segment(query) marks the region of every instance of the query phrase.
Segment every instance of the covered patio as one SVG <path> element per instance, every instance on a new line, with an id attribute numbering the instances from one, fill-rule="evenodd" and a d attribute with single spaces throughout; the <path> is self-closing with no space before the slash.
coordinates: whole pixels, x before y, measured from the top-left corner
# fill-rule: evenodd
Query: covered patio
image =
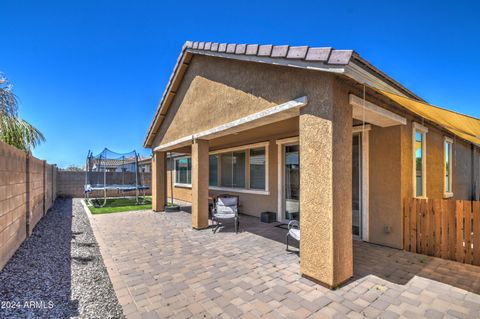
<path id="1" fill-rule="evenodd" d="M 153 211 L 162 212 L 169 197 L 191 201 L 191 227 L 200 230 L 208 227 L 209 199 L 223 193 L 240 196 L 241 213 L 259 217 L 261 212 L 275 212 L 277 221 L 285 224 L 294 219 L 301 219 L 302 251 L 299 273 L 332 289 L 346 282 L 352 275 L 352 237 L 369 241 L 369 177 L 377 177 L 378 168 L 371 176 L 368 170 L 370 154 L 375 155 L 383 151 L 380 146 L 389 145 L 391 132 L 399 132 L 406 122 L 405 118 L 371 103 L 366 103 L 356 95 L 350 94 L 350 99 L 341 107 L 328 106 L 330 114 L 316 115 L 315 105 L 310 106 L 305 95 L 284 103 L 267 107 L 263 110 L 191 135 L 175 134 L 182 137 L 153 147 L 152 177 Z M 382 190 L 377 190 L 376 196 L 377 202 L 392 201 L 393 205 L 400 204 L 383 196 Z M 376 149 L 369 151 L 369 135 L 376 139 Z M 401 158 L 394 152 L 393 157 L 387 160 L 391 163 L 400 162 Z M 389 203 L 381 209 L 389 211 Z M 253 166 L 262 163 L 259 171 Z M 376 160 L 376 168 L 383 165 Z M 177 159 L 183 159 L 182 163 L 177 163 Z M 388 137 L 382 140 L 377 136 Z"/>
<path id="2" fill-rule="evenodd" d="M 333 291 L 299 276 L 299 256 L 295 253 L 285 251 L 285 230 L 272 224 L 261 223 L 257 217 L 243 216 L 240 234 L 235 234 L 231 224 L 213 235 L 211 229 L 195 230 L 191 229 L 191 215 L 186 207 L 181 213 L 130 212 L 114 215 L 93 216 L 92 224 L 117 295 L 127 317 L 132 318 L 193 318 L 320 318 L 337 316 L 354 318 L 363 317 L 441 317 L 445 314 L 457 317 L 475 317 L 480 309 L 480 276 L 477 267 L 415 254 L 353 240 L 353 264 L 354 276 L 342 287 Z"/>

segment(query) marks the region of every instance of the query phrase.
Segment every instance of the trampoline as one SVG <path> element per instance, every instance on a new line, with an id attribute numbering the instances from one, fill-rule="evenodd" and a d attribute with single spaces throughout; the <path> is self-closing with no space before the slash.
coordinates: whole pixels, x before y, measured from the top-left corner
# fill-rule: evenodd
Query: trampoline
<path id="1" fill-rule="evenodd" d="M 87 156 L 86 163 L 85 184 L 84 189 L 86 201 L 97 207 L 104 207 L 109 196 L 116 197 L 121 194 L 122 197 L 134 196 L 136 204 L 143 204 L 145 201 L 145 192 L 150 187 L 146 185 L 144 173 L 140 171 L 138 166 L 139 156 L 136 151 L 125 153 L 118 153 L 105 148 L 102 152 L 95 156 L 90 150 Z"/>

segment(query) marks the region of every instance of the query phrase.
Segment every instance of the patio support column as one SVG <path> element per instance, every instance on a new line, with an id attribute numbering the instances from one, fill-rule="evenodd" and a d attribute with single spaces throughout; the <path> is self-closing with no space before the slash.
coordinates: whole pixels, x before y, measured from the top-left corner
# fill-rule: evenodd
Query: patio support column
<path id="1" fill-rule="evenodd" d="M 154 152 L 152 159 L 152 179 L 151 183 L 152 191 L 152 207 L 153 211 L 158 212 L 164 211 L 165 207 L 166 199 L 166 193 L 167 187 L 166 182 L 167 178 L 166 177 L 167 173 L 166 166 L 166 152 Z"/>
<path id="2" fill-rule="evenodd" d="M 208 228 L 208 198 L 209 192 L 208 188 L 209 174 L 209 144 L 207 140 L 195 140 L 192 146 L 192 227 L 196 229 Z"/>
<path id="3" fill-rule="evenodd" d="M 333 78 L 326 80 L 320 96 L 316 100 L 302 108 L 299 119 L 300 171 L 300 228 L 301 232 L 300 253 L 300 270 L 303 276 L 314 280 L 330 288 L 337 287 L 349 279 L 353 274 L 352 235 L 352 109 L 348 103 L 348 92 L 343 92 Z"/>

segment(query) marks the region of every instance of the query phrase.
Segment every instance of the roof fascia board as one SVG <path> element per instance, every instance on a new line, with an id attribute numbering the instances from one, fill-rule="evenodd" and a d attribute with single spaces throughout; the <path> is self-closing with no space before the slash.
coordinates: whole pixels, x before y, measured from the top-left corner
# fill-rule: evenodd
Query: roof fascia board
<path id="1" fill-rule="evenodd" d="M 400 91 L 391 85 L 387 83 L 381 79 L 379 77 L 351 62 L 345 67 L 344 75 L 348 77 L 361 84 L 364 84 L 373 88 L 380 89 L 380 90 L 389 91 L 401 96 L 405 97 L 409 97 L 405 93 Z"/>
<path id="2" fill-rule="evenodd" d="M 242 55 L 238 54 L 209 51 L 198 50 L 192 49 L 185 50 L 194 54 L 232 59 L 250 62 L 264 63 L 267 64 L 277 65 L 307 69 L 316 70 L 335 73 L 343 73 L 345 69 L 343 66 L 338 65 L 326 64 L 322 62 L 310 61 L 296 60 L 281 58 L 275 58 L 251 55 Z"/>
<path id="3" fill-rule="evenodd" d="M 407 123 L 406 118 L 399 115 L 377 105 L 371 102 L 365 100 L 353 94 L 349 94 L 349 102 L 352 106 L 354 108 L 353 113 L 354 113 L 353 117 L 358 120 L 363 120 L 364 116 L 366 121 L 381 127 L 385 127 L 399 125 L 406 125 Z"/>
<path id="4" fill-rule="evenodd" d="M 188 63 L 184 63 L 187 58 L 187 54 L 185 54 L 186 45 L 184 45 L 175 65 L 166 87 L 163 93 L 159 103 L 155 112 L 154 118 L 147 134 L 144 141 L 144 146 L 147 147 L 151 146 L 151 144 L 161 123 L 162 122 L 158 122 L 159 118 L 163 118 L 168 110 L 163 110 L 164 102 L 168 94 L 170 93 L 172 85 L 177 79 L 178 71 L 180 70 L 180 66 L 186 64 L 188 68 Z"/>

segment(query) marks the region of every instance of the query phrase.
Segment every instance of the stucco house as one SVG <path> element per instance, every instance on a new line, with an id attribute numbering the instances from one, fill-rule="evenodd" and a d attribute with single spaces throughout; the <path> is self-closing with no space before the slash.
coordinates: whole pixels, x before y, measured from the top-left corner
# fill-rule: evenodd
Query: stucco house
<path id="1" fill-rule="evenodd" d="M 153 150 L 152 171 L 153 209 L 162 212 L 173 180 L 173 197 L 192 203 L 192 227 L 199 230 L 208 226 L 208 196 L 226 192 L 239 195 L 243 213 L 256 216 L 263 212 L 276 212 L 279 222 L 299 218 L 302 237 L 300 245 L 301 274 L 333 288 L 351 278 L 353 270 L 352 240 L 362 240 L 401 249 L 403 245 L 402 199 L 410 197 L 479 199 L 480 157 L 480 123 L 477 119 L 431 106 L 399 83 L 369 63 L 353 51 L 324 48 L 262 45 L 228 44 L 189 41 L 184 45 L 146 137 L 144 146 Z"/>

